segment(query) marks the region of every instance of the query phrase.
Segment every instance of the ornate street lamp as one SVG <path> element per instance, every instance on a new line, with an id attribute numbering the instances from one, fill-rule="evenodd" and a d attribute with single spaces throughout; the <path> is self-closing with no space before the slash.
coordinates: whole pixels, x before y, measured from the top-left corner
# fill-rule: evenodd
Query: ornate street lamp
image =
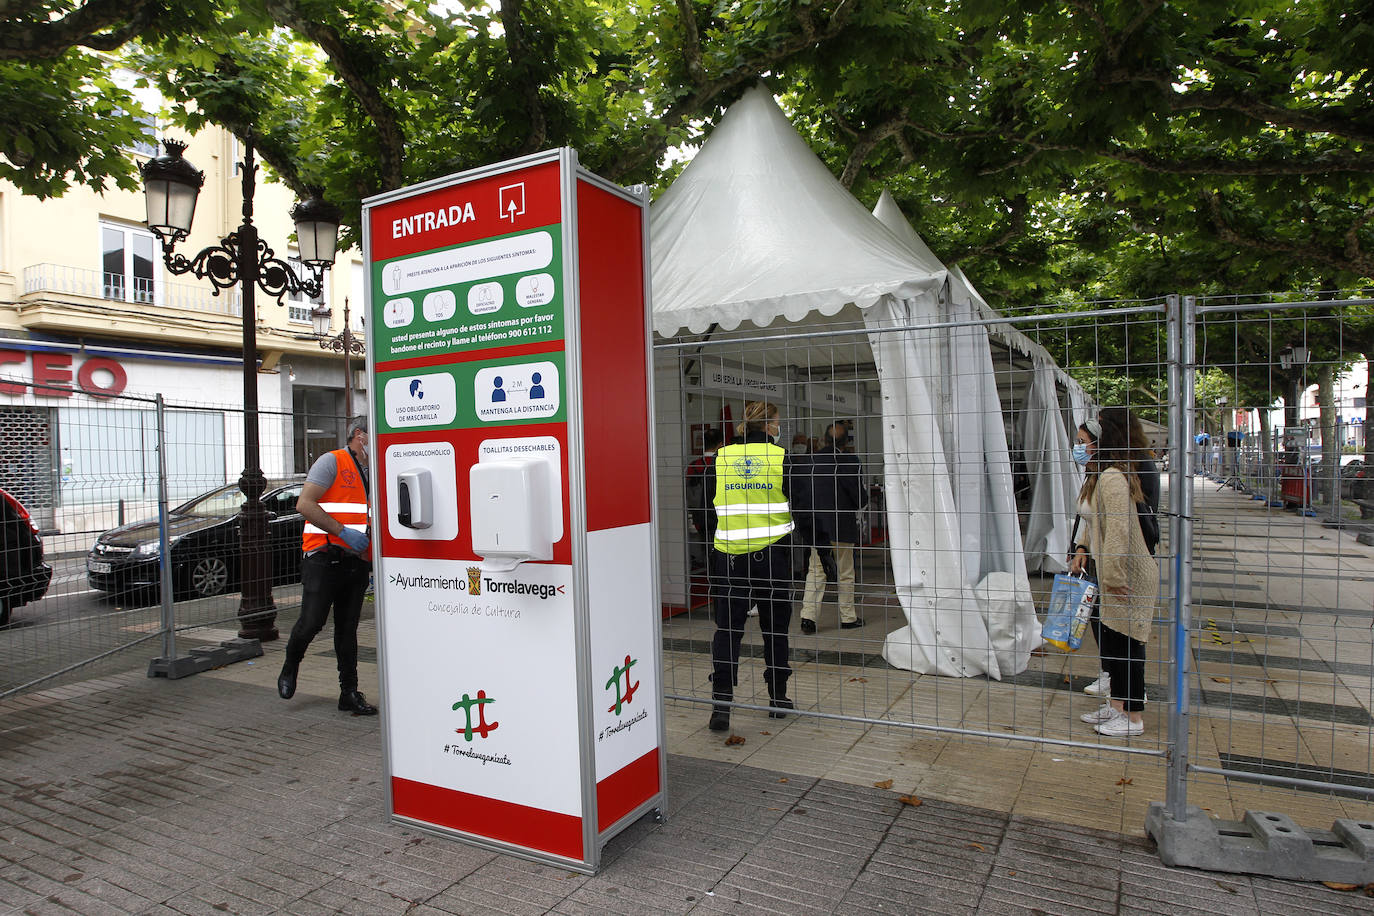
<path id="1" fill-rule="evenodd" d="M 354 417 L 351 366 L 351 354 L 364 355 L 366 345 L 352 333 L 350 319 L 349 300 L 346 296 L 343 313 L 344 328 L 337 336 L 329 336 L 333 311 L 322 305 L 312 309 L 311 314 L 313 328 L 322 349 L 340 352 L 344 355 L 345 382 L 345 416 L 350 418 Z"/>
<path id="2" fill-rule="evenodd" d="M 316 298 L 323 290 L 323 272 L 334 260 L 340 211 L 316 197 L 293 208 L 302 262 L 312 274 L 303 280 L 261 240 L 252 220 L 256 165 L 250 138 L 242 164 L 242 223 L 237 230 L 189 259 L 172 249 L 190 233 L 196 200 L 205 176 L 182 157 L 186 144 L 164 140 L 165 154 L 142 164 L 149 228 L 161 239 L 166 269 L 174 275 L 190 273 L 213 284 L 215 295 L 238 284 L 242 295 L 242 312 L 245 468 L 238 483 L 246 498 L 240 513 L 240 637 L 269 641 L 277 638 L 276 610 L 271 591 L 272 574 L 266 511 L 260 502 L 267 483 L 260 467 L 257 378 L 255 287 L 281 302 L 287 293 Z"/>

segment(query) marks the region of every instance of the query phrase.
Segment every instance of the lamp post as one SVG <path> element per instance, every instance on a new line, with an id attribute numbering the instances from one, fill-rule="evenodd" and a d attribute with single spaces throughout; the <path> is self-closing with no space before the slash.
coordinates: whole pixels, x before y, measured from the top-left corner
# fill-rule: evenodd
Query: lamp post
<path id="1" fill-rule="evenodd" d="M 312 276 L 302 279 L 261 240 L 252 219 L 256 165 L 250 137 L 242 164 L 242 222 L 237 230 L 189 259 L 172 249 L 189 234 L 198 195 L 205 176 L 182 157 L 186 143 L 164 140 L 165 154 L 142 164 L 148 226 L 161 240 L 166 270 L 175 275 L 190 273 L 200 279 L 210 279 L 215 295 L 238 284 L 242 295 L 242 324 L 245 466 L 238 484 L 246 498 L 239 515 L 241 603 L 238 612 L 240 637 L 269 641 L 278 638 L 271 586 L 272 574 L 266 511 L 260 502 L 267 483 L 260 466 L 257 379 L 255 288 L 277 298 L 279 305 L 287 293 L 317 297 L 323 289 L 323 272 L 334 262 L 340 211 L 316 197 L 293 208 L 302 264 L 309 267 Z"/>
<path id="2" fill-rule="evenodd" d="M 322 349 L 342 352 L 344 358 L 345 380 L 345 413 L 348 418 L 354 417 L 352 398 L 351 354 L 363 355 L 365 351 L 364 342 L 355 337 L 351 329 L 349 305 L 349 300 L 346 296 L 343 313 L 344 328 L 337 336 L 328 336 L 331 325 L 332 311 L 322 305 L 311 310 L 312 325 Z"/>

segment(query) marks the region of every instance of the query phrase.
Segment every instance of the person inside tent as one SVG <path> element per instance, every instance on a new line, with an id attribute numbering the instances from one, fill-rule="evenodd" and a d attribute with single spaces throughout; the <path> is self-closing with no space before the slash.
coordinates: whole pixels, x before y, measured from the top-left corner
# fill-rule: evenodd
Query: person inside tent
<path id="1" fill-rule="evenodd" d="M 751 605 L 757 606 L 765 661 L 764 675 L 770 699 L 770 716 L 780 718 L 794 705 L 785 692 L 790 675 L 788 635 L 792 611 L 791 531 L 795 528 L 788 499 L 791 469 L 787 451 L 775 443 L 781 428 L 776 405 L 756 400 L 746 405 L 743 421 L 736 428 L 743 440 L 720 448 L 705 474 L 705 491 L 711 495 L 716 524 L 711 554 L 711 590 L 716 628 L 712 642 L 712 692 L 715 702 L 709 722 L 710 730 L 723 731 L 729 729 L 730 709 L 738 679 L 740 645 Z"/>

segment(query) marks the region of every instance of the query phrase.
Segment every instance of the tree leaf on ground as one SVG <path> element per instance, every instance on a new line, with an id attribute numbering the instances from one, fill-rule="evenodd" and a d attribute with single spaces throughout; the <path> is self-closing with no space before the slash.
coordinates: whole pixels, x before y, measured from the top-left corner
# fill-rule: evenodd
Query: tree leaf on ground
<path id="1" fill-rule="evenodd" d="M 918 797 L 906 795 L 901 795 L 898 800 L 903 804 L 909 806 L 916 807 L 923 804 L 922 800 Z"/>
<path id="2" fill-rule="evenodd" d="M 1328 888 L 1334 890 L 1346 892 L 1351 891 L 1360 890 L 1363 885 L 1342 882 L 1328 881 L 1323 881 L 1322 884 Z"/>
<path id="3" fill-rule="evenodd" d="M 875 782 L 874 787 L 882 789 L 890 789 L 894 783 L 894 779 L 886 779 L 886 780 Z"/>
<path id="4" fill-rule="evenodd" d="M 742 736 L 736 734 L 732 734 L 724 742 L 726 746 L 743 745 L 747 740 Z"/>

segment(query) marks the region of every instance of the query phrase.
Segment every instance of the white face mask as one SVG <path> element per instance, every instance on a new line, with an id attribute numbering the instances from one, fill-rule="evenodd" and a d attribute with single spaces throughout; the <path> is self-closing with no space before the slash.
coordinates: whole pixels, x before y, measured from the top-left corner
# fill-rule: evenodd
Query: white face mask
<path id="1" fill-rule="evenodd" d="M 793 444 L 791 448 L 791 453 L 796 454 L 807 454 L 809 450 L 808 446 L 803 443 Z"/>
<path id="2" fill-rule="evenodd" d="M 1074 445 L 1072 451 L 1073 460 L 1080 466 L 1085 466 L 1091 458 L 1086 444 L 1079 442 Z"/>

